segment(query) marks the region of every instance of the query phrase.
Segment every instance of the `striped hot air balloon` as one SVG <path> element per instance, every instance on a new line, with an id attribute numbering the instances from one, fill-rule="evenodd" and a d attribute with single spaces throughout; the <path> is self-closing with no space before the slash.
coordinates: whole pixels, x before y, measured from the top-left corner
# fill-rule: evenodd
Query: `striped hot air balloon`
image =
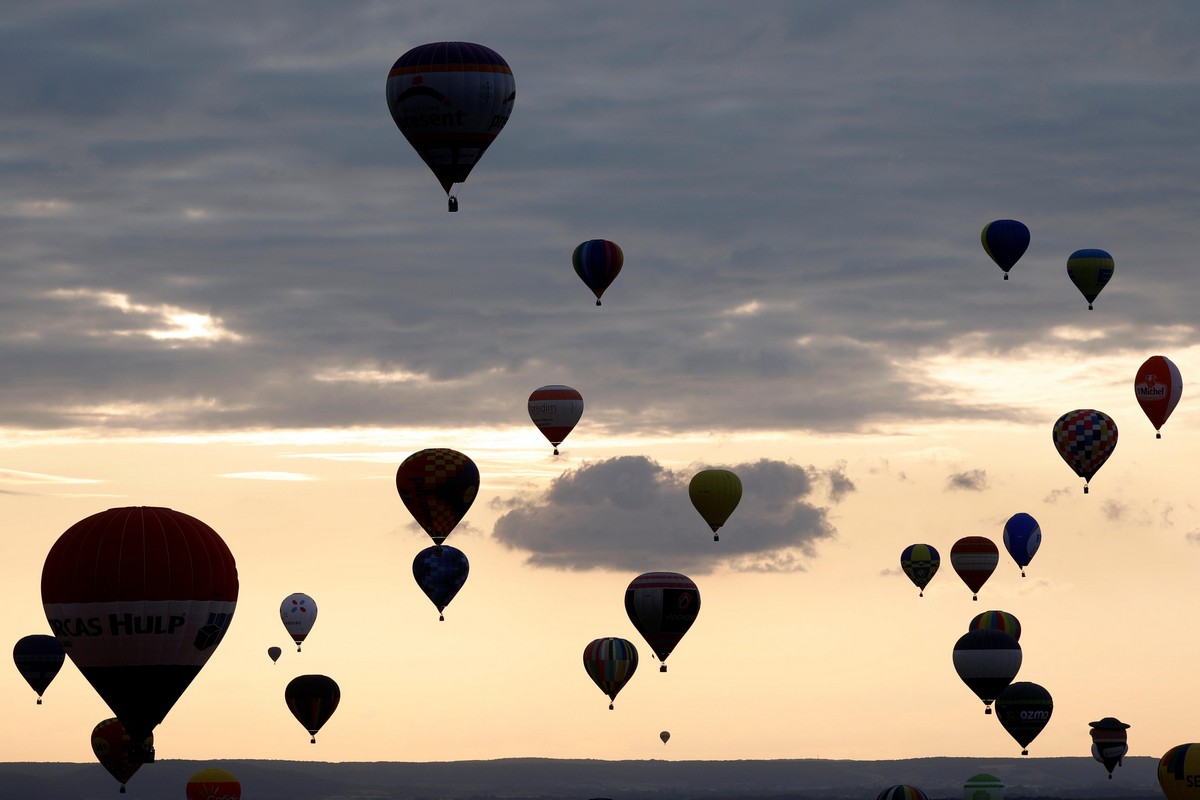
<path id="1" fill-rule="evenodd" d="M 995 570 L 999 559 L 998 547 L 989 538 L 978 536 L 969 536 L 960 539 L 952 546 L 950 555 L 952 567 L 958 575 L 973 593 L 972 600 L 977 601 L 979 591 Z"/>

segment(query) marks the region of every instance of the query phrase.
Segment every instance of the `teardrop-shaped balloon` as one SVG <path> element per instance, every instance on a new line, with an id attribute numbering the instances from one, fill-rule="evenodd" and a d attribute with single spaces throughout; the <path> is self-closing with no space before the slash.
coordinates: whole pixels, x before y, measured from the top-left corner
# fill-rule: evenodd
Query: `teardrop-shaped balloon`
<path id="1" fill-rule="evenodd" d="M 136 747 L 119 719 L 114 717 L 102 721 L 96 725 L 91 734 L 91 747 L 98 761 L 121 785 L 120 792 L 125 793 L 125 785 L 145 762 L 142 755 L 153 752 L 153 735 L 147 736 Z"/>
<path id="2" fill-rule="evenodd" d="M 1022 755 L 1028 755 L 1028 746 L 1040 733 L 1050 720 L 1053 709 L 1053 701 L 1048 691 L 1038 684 L 1030 682 L 1015 682 L 1010 685 L 996 697 L 995 704 L 997 719 L 1014 740 L 1023 747 Z"/>
<path id="3" fill-rule="evenodd" d="M 718 530 L 723 526 L 740 502 L 742 495 L 742 485 L 740 479 L 734 472 L 724 469 L 704 469 L 694 475 L 689 484 L 689 496 L 693 505 L 714 533 L 714 541 L 719 540 Z"/>
<path id="4" fill-rule="evenodd" d="M 1135 396 L 1141 408 L 1156 430 L 1156 438 L 1161 438 L 1160 430 L 1175 408 L 1182 396 L 1182 381 L 1180 373 L 1176 365 L 1164 356 L 1156 355 L 1146 360 L 1138 369 L 1134 381 Z"/>
<path id="5" fill-rule="evenodd" d="M 1052 432 L 1053 443 L 1062 458 L 1077 475 L 1085 480 L 1084 493 L 1088 493 L 1090 480 L 1109 458 L 1115 449 L 1118 437 L 1118 430 L 1112 418 L 1102 412 L 1091 409 L 1077 409 L 1061 416 L 1055 423 Z"/>
<path id="6" fill-rule="evenodd" d="M 313 598 L 304 593 L 294 593 L 283 599 L 279 611 L 282 623 L 296 645 L 297 652 L 301 652 L 301 646 L 311 632 L 318 615 L 318 607 Z"/>
<path id="7" fill-rule="evenodd" d="M 1068 259 L 1067 270 L 1070 279 L 1089 303 L 1088 308 L 1092 310 L 1094 300 L 1111 279 L 1115 271 L 1115 263 L 1112 256 L 1106 251 L 1098 249 L 1083 249 L 1075 251 Z"/>
<path id="8" fill-rule="evenodd" d="M 933 578 L 940 567 L 940 555 L 932 545 L 918 543 L 907 546 L 902 552 L 900 561 L 902 569 L 909 579 L 919 590 L 919 596 L 923 596 L 923 590 Z"/>
<path id="9" fill-rule="evenodd" d="M 976 615 L 968 626 L 968 630 L 991 629 L 1003 631 L 1019 642 L 1022 628 L 1016 616 L 1006 611 L 994 610 L 989 610 Z"/>
<path id="10" fill-rule="evenodd" d="M 447 545 L 434 545 L 419 552 L 414 559 L 412 567 L 415 581 L 441 614 L 464 585 L 469 573 L 469 561 L 462 551 Z"/>
<path id="11" fill-rule="evenodd" d="M 1161 758 L 1158 765 L 1157 774 L 1159 785 L 1167 800 L 1197 800 L 1200 796 L 1200 757 L 1200 744 L 1196 743 L 1179 744 L 1168 750 Z"/>
<path id="12" fill-rule="evenodd" d="M 1005 524 L 1003 531 L 1003 542 L 1007 551 L 1021 569 L 1021 576 L 1025 577 L 1024 568 L 1030 563 L 1040 546 L 1042 536 L 1040 526 L 1032 516 L 1023 512 L 1019 512 L 1011 517 Z"/>
<path id="13" fill-rule="evenodd" d="M 241 800 L 241 785 L 237 778 L 231 773 L 223 769 L 215 768 L 207 768 L 194 773 L 189 779 L 185 789 L 187 800 Z"/>
<path id="14" fill-rule="evenodd" d="M 993 221 L 984 226 L 981 235 L 981 242 L 986 254 L 1004 271 L 1004 279 L 1008 280 L 1008 273 L 1026 251 L 1030 242 L 1030 233 L 1028 227 L 1016 220 L 1005 219 Z"/>
<path id="15" fill-rule="evenodd" d="M 167 508 L 135 507 L 109 509 L 86 518 L 65 531 L 51 548 L 44 565 L 41 586 L 43 605 L 51 629 L 65 651 L 128 731 L 135 746 L 149 737 L 219 645 L 233 617 L 239 586 L 235 560 L 219 534 L 198 519 Z M 145 753 L 144 761 L 153 761 L 153 753 Z"/>
<path id="16" fill-rule="evenodd" d="M 964 785 L 964 799 L 969 800 L 1003 800 L 1004 794 L 1004 786 L 1000 779 L 993 775 L 985 773 L 981 773 L 969 778 Z"/>
<path id="17" fill-rule="evenodd" d="M 664 730 L 660 732 L 659 737 L 664 745 L 668 742 L 671 736 L 669 732 Z"/>
<path id="18" fill-rule="evenodd" d="M 340 688 L 334 680 L 324 675 L 302 675 L 292 680 L 285 689 L 285 702 L 293 715 L 311 735 L 311 743 L 316 744 L 315 735 L 331 717 L 340 702 Z"/>
<path id="19" fill-rule="evenodd" d="M 41 634 L 24 636 L 14 645 L 13 654 L 14 663 L 24 679 L 37 694 L 37 704 L 42 704 L 42 696 L 61 668 L 65 659 L 65 653 L 61 644 L 52 636 Z"/>
<path id="20" fill-rule="evenodd" d="M 894 785 L 884 790 L 877 796 L 876 800 L 928 800 L 928 795 L 921 789 L 912 785 L 902 784 L 900 785 Z"/>
<path id="21" fill-rule="evenodd" d="M 580 393 L 571 387 L 563 385 L 547 385 L 537 389 L 528 397 L 528 412 L 532 421 L 552 445 L 555 455 L 559 454 L 558 447 L 574 428 L 580 419 L 584 409 L 584 402 Z"/>
<path id="22" fill-rule="evenodd" d="M 267 653 L 273 664 L 276 663 L 282 654 L 282 649 L 276 646 L 267 647 Z"/>
<path id="23" fill-rule="evenodd" d="M 1121 763 L 1128 750 L 1127 737 L 1127 731 L 1130 726 L 1114 717 L 1105 717 L 1100 720 L 1089 722 L 1092 741 L 1091 751 L 1094 758 L 1105 766 L 1111 780 L 1113 770 Z"/>
<path id="24" fill-rule="evenodd" d="M 419 451 L 407 457 L 398 468 L 396 476 L 397 491 L 409 512 L 436 544 L 441 544 L 460 522 L 472 505 L 479 491 L 480 475 L 475 463 L 466 455 L 448 448 L 433 448 Z"/>
<path id="25" fill-rule="evenodd" d="M 653 572 L 639 575 L 627 587 L 624 600 L 627 615 L 662 663 L 660 671 L 667 671 L 665 661 L 697 618 L 701 602 L 697 585 L 687 576 L 672 572 Z"/>
<path id="26" fill-rule="evenodd" d="M 449 195 L 453 184 L 464 182 L 476 164 L 507 123 L 515 101 L 515 82 L 511 68 L 499 54 L 485 46 L 466 42 L 437 42 L 414 47 L 396 60 L 388 75 L 386 86 L 386 101 L 394 122 Z M 457 211 L 457 203 L 451 199 L 449 210 Z"/>
<path id="27" fill-rule="evenodd" d="M 994 571 L 998 563 L 999 552 L 994 542 L 985 537 L 969 536 L 960 539 L 952 546 L 950 556 L 953 569 L 973 593 L 972 600 L 978 600 L 977 594 Z"/>
<path id="28" fill-rule="evenodd" d="M 623 267 L 623 251 L 616 243 L 603 239 L 594 239 L 583 242 L 576 247 L 572 255 L 572 264 L 577 274 L 595 295 L 597 306 L 601 305 L 601 296 L 618 275 Z"/>
<path id="29" fill-rule="evenodd" d="M 1019 670 L 1022 662 L 1022 651 L 1016 639 L 1002 631 L 994 629 L 972 629 L 958 639 L 953 650 L 953 661 L 956 672 L 966 685 L 978 696 L 985 706 L 985 714 L 991 714 L 990 706 L 1002 691 L 1012 682 Z"/>
<path id="30" fill-rule="evenodd" d="M 637 650 L 631 642 L 617 637 L 607 637 L 594 640 L 587 645 L 583 653 L 583 662 L 586 672 L 592 680 L 610 700 L 610 710 L 612 710 L 615 698 L 635 673 L 638 662 Z"/>

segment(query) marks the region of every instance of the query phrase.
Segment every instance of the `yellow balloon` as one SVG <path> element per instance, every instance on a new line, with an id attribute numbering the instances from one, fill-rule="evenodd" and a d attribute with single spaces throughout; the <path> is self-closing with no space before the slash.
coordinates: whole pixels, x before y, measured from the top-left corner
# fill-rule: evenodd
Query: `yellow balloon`
<path id="1" fill-rule="evenodd" d="M 705 469 L 694 475 L 689 485 L 689 495 L 692 503 L 714 532 L 714 541 L 719 540 L 717 532 L 736 508 L 742 496 L 742 484 L 737 475 L 731 471 L 723 469 Z"/>
<path id="2" fill-rule="evenodd" d="M 1190 743 L 1175 746 L 1166 752 L 1160 760 L 1158 767 L 1158 781 L 1167 800 L 1192 800 L 1200 797 L 1200 744 Z"/>

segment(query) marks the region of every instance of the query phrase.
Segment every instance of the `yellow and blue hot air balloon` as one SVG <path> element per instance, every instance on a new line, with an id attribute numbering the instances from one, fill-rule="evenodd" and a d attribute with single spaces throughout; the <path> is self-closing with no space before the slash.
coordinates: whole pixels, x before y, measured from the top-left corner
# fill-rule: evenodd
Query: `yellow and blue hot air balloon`
<path id="1" fill-rule="evenodd" d="M 919 595 L 923 597 L 923 590 L 936 574 L 940 566 L 940 557 L 938 552 L 932 545 L 917 543 L 908 546 L 902 552 L 900 561 L 902 569 L 915 586 L 920 590 Z"/>
<path id="2" fill-rule="evenodd" d="M 740 479 L 734 472 L 724 469 L 705 469 L 694 475 L 689 484 L 689 496 L 693 505 L 709 525 L 714 534 L 714 541 L 719 541 L 718 531 L 739 504 L 742 496 L 742 485 Z"/>
<path id="3" fill-rule="evenodd" d="M 1082 249 L 1076 251 L 1068 258 L 1067 265 L 1068 276 L 1088 302 L 1088 309 L 1093 310 L 1093 302 L 1115 273 L 1115 263 L 1113 258 L 1108 252 L 1098 249 Z"/>
<path id="4" fill-rule="evenodd" d="M 984 226 L 981 235 L 981 243 L 986 253 L 1004 271 L 1004 281 L 1009 279 L 1008 273 L 1025 252 L 1030 242 L 1030 233 L 1028 227 L 1016 220 L 1005 219 L 993 221 Z"/>
<path id="5" fill-rule="evenodd" d="M 1158 766 L 1157 775 L 1160 787 L 1167 800 L 1197 800 L 1200 796 L 1200 744 L 1195 743 L 1179 744 L 1168 750 L 1161 758 Z"/>

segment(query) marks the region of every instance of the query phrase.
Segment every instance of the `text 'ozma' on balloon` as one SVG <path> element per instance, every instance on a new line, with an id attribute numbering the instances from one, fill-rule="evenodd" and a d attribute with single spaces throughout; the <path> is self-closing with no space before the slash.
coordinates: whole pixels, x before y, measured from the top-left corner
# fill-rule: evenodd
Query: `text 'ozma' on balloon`
<path id="1" fill-rule="evenodd" d="M 554 455 L 559 455 L 558 447 L 574 428 L 580 419 L 584 409 L 584 402 L 580 393 L 571 387 L 563 385 L 547 385 L 537 389 L 528 397 L 528 412 L 531 420 L 552 445 Z"/>
<path id="2" fill-rule="evenodd" d="M 397 492 L 410 513 L 436 544 L 440 545 L 459 523 L 473 504 L 479 490 L 480 478 L 478 469 L 472 460 L 462 453 L 448 448 L 429 448 L 408 456 L 397 469 L 396 478 Z"/>
<path id="3" fill-rule="evenodd" d="M 1140 407 L 1155 428 L 1157 438 L 1162 439 L 1160 430 L 1177 405 L 1182 395 L 1182 379 L 1177 366 L 1165 356 L 1155 355 L 1146 360 L 1138 369 L 1134 382 L 1135 395 Z"/>
<path id="4" fill-rule="evenodd" d="M 994 542 L 985 537 L 969 536 L 960 539 L 952 546 L 950 556 L 952 567 L 961 579 L 972 591 L 972 600 L 977 601 L 978 593 L 996 568 L 999 558 L 999 552 Z"/>
<path id="5" fill-rule="evenodd" d="M 59 672 L 65 660 L 65 653 L 61 644 L 52 636 L 41 634 L 24 636 L 14 645 L 13 654 L 14 664 L 24 679 L 37 694 L 37 704 L 42 705 L 42 695 Z"/>
<path id="6" fill-rule="evenodd" d="M 734 472 L 724 469 L 705 469 L 694 475 L 689 484 L 689 497 L 693 505 L 714 533 L 714 541 L 719 541 L 718 531 L 725 523 L 740 502 L 742 495 L 742 485 L 740 479 Z"/>
<path id="7" fill-rule="evenodd" d="M 910 580 L 919 590 L 919 596 L 923 597 L 923 590 L 933 578 L 940 567 L 940 557 L 938 552 L 932 545 L 918 543 L 910 545 L 903 550 L 900 559 L 902 570 Z"/>
<path id="8" fill-rule="evenodd" d="M 153 738 L 151 734 L 135 744 L 118 718 L 111 718 L 102 721 L 96 725 L 91 734 L 91 744 L 93 752 L 101 765 L 121 784 L 120 793 L 126 793 L 125 785 L 145 762 L 144 753 L 153 752 Z"/>
<path id="9" fill-rule="evenodd" d="M 633 644 L 627 640 L 616 637 L 607 637 L 594 640 L 587 645 L 583 653 L 583 662 L 585 670 L 594 683 L 610 700 L 609 710 L 613 709 L 616 696 L 636 672 L 638 661 L 638 653 Z"/>
<path id="10" fill-rule="evenodd" d="M 241 784 L 233 774 L 223 769 L 215 768 L 207 768 L 194 773 L 190 778 L 185 788 L 187 800 L 241 800 Z"/>
<path id="11" fill-rule="evenodd" d="M 1061 416 L 1055 423 L 1052 432 L 1052 440 L 1061 457 L 1077 475 L 1085 480 L 1084 493 L 1088 493 L 1091 479 L 1113 453 L 1118 437 L 1118 430 L 1112 418 L 1102 412 L 1091 409 L 1077 409 Z"/>
<path id="12" fill-rule="evenodd" d="M 292 680 L 285 689 L 285 701 L 288 708 L 294 716 L 311 735 L 310 743 L 316 744 L 315 735 L 331 717 L 340 702 L 340 688 L 334 680 L 324 675 L 302 675 Z"/>
<path id="13" fill-rule="evenodd" d="M 78 522 L 60 536 L 46 557 L 41 584 L 43 606 L 52 631 L 66 652 L 129 733 L 135 750 L 146 740 L 203 667 L 222 640 L 234 614 L 239 586 L 235 560 L 220 535 L 196 518 L 164 507 L 111 508 Z M 153 749 L 133 755 L 147 762 L 154 760 Z"/>
<path id="14" fill-rule="evenodd" d="M 700 607 L 700 595 L 696 584 L 685 575 L 671 572 L 653 572 L 639 575 L 628 585 L 624 599 L 625 609 L 632 623 L 647 642 L 661 663 L 660 672 L 667 672 L 665 661 L 697 618 Z"/>
<path id="15" fill-rule="evenodd" d="M 1093 758 L 1104 765 L 1111 781 L 1113 769 L 1121 764 L 1123 757 L 1128 752 L 1127 735 L 1127 730 L 1131 726 L 1114 717 L 1105 717 L 1100 720 L 1089 723 L 1092 742 L 1091 751 Z"/>
<path id="16" fill-rule="evenodd" d="M 1067 267 L 1068 276 L 1088 302 L 1088 309 L 1093 310 L 1093 302 L 1115 273 L 1115 263 L 1113 258 L 1108 252 L 1098 249 L 1082 249 L 1076 251 L 1068 258 Z"/>
<path id="17" fill-rule="evenodd" d="M 314 599 L 306 594 L 302 593 L 293 593 L 284 599 L 281 603 L 279 611 L 282 623 L 296 645 L 297 652 L 301 652 L 301 646 L 311 632 L 318 615 L 318 609 Z"/>
<path id="18" fill-rule="evenodd" d="M 991 704 L 1016 676 L 1022 663 L 1022 651 L 1016 639 L 1001 630 L 991 629 L 972 629 L 958 639 L 953 649 L 953 664 L 960 678 L 984 703 L 986 714 L 991 714 Z"/>
<path id="19" fill-rule="evenodd" d="M 981 233 L 981 242 L 986 254 L 1004 271 L 1004 281 L 1009 279 L 1008 273 L 1025 252 L 1030 242 L 1030 231 L 1024 224 L 1016 220 L 1007 219 L 994 221 L 985 225 Z"/>
<path id="20" fill-rule="evenodd" d="M 1021 755 L 1028 755 L 1028 746 L 1040 733 L 1050 720 L 1053 709 L 1053 701 L 1049 692 L 1040 685 L 1030 682 L 1015 682 L 999 694 L 995 702 L 996 714 L 999 721 L 1012 738 L 1023 747 Z"/>
<path id="21" fill-rule="evenodd" d="M 594 294 L 596 298 L 596 305 L 600 307 L 603 293 L 618 275 L 623 267 L 623 251 L 616 243 L 602 239 L 592 239 L 579 244 L 572 253 L 572 264 L 577 274 Z"/>
<path id="22" fill-rule="evenodd" d="M 507 123 L 515 101 L 515 82 L 511 68 L 499 54 L 485 46 L 466 42 L 439 42 L 416 46 L 397 59 L 389 72 L 386 85 L 387 106 L 397 127 L 433 173 L 448 195 L 448 211 L 458 211 L 457 199 L 451 194 L 452 184 L 464 182 L 476 164 Z"/>
<path id="23" fill-rule="evenodd" d="M 419 552 L 414 559 L 412 567 L 414 578 L 419 587 L 436 607 L 439 613 L 439 621 L 445 621 L 442 613 L 464 585 L 469 573 L 469 563 L 465 553 L 448 545 L 434 545 Z"/>
<path id="24" fill-rule="evenodd" d="M 1021 569 L 1021 576 L 1025 577 L 1025 568 L 1030 562 L 1038 550 L 1040 546 L 1042 536 L 1040 526 L 1032 516 L 1023 512 L 1019 512 L 1011 517 L 1005 524 L 1003 531 L 1003 542 L 1007 551 Z"/>

